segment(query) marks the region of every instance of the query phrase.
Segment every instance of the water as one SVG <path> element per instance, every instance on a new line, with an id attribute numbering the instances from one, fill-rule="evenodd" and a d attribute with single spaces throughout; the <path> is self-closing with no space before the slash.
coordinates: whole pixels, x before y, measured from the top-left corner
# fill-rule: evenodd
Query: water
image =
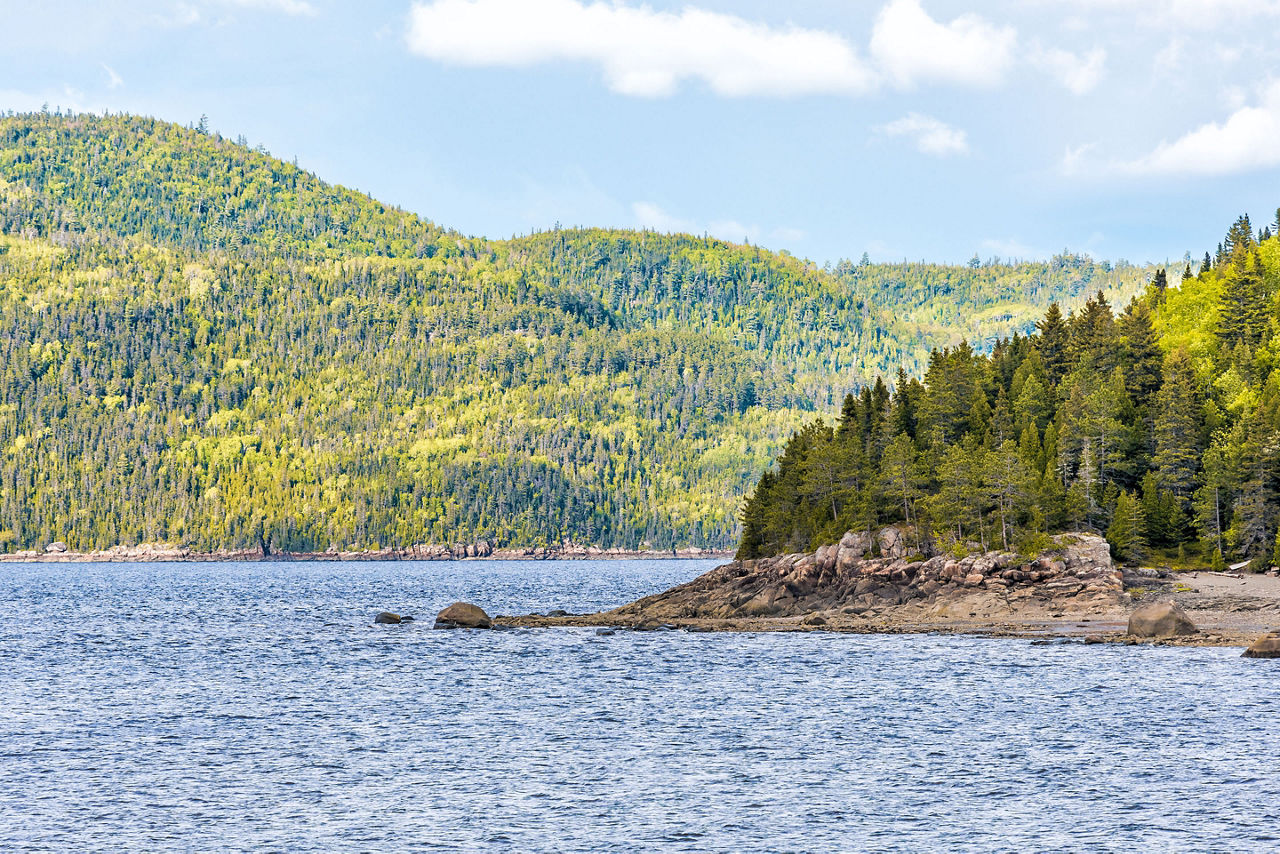
<path id="1" fill-rule="evenodd" d="M 590 630 L 432 632 L 434 611 L 459 598 L 479 603 L 493 614 L 613 606 L 697 575 L 712 562 L 600 562 L 332 563 L 124 565 L 0 565 L 0 851 L 194 850 L 791 851 L 1059 851 L 1064 850 L 1275 851 L 1280 845 L 1275 773 L 1280 764 L 1277 690 L 1280 662 L 1241 660 L 1238 650 L 1029 645 L 1027 641 L 910 636 L 624 633 L 602 638 Z M 372 626 L 371 617 L 382 608 L 417 614 L 416 625 Z"/>

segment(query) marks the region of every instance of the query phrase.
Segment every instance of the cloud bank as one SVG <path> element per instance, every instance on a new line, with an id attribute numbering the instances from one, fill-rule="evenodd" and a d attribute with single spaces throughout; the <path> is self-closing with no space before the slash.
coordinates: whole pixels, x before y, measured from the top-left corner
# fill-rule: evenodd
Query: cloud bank
<path id="1" fill-rule="evenodd" d="M 873 88 L 873 74 L 843 38 L 824 31 L 794 27 L 775 29 L 730 15 L 688 7 L 678 13 L 657 12 L 647 7 L 559 0 L 438 0 L 416 5 L 410 12 L 407 42 L 413 53 L 455 65 L 520 67 L 559 61 L 587 62 L 600 67 L 611 90 L 628 95 L 654 97 L 672 95 L 684 80 L 698 80 L 718 94 L 729 96 L 762 95 L 860 94 Z"/>
<path id="2" fill-rule="evenodd" d="M 1175 140 L 1163 142 L 1146 156 L 1121 165 L 1120 171 L 1145 175 L 1179 175 L 1220 176 L 1280 165 L 1280 80 L 1264 89 L 1256 105 L 1240 107 L 1221 123 L 1207 123 Z"/>
<path id="3" fill-rule="evenodd" d="M 796 26 L 772 27 L 735 16 L 688 6 L 678 12 L 661 12 L 645 6 L 578 0 L 434 0 L 417 3 L 410 11 L 406 40 L 411 52 L 440 62 L 464 66 L 526 67 L 550 62 L 580 62 L 598 66 L 612 91 L 632 96 L 657 97 L 673 95 L 684 81 L 697 81 L 723 96 L 862 95 L 889 84 L 906 89 L 928 81 L 987 87 L 1000 81 L 1013 62 L 1016 33 L 1012 28 L 996 28 L 974 15 L 963 15 L 946 24 L 931 19 L 917 0 L 890 0 L 874 23 L 868 60 L 840 34 Z"/>

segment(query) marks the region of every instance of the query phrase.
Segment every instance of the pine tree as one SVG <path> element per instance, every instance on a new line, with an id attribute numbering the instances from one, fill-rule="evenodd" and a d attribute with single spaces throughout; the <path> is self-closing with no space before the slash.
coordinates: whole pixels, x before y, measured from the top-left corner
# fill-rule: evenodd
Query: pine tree
<path id="1" fill-rule="evenodd" d="M 1238 344 L 1255 345 L 1260 341 L 1266 324 L 1267 308 L 1267 296 L 1264 286 L 1264 278 L 1261 262 L 1256 252 L 1250 251 L 1245 255 L 1241 256 L 1238 263 L 1233 263 L 1225 278 L 1217 332 L 1218 337 L 1228 350 Z"/>
<path id="2" fill-rule="evenodd" d="M 1166 357 L 1161 388 L 1156 397 L 1155 428 L 1156 452 L 1152 462 L 1157 472 L 1161 487 L 1170 491 L 1182 501 L 1188 500 L 1195 489 L 1200 456 L 1202 417 L 1198 406 L 1193 369 L 1188 355 L 1183 351 L 1178 351 Z"/>
<path id="3" fill-rule="evenodd" d="M 1160 386 L 1163 357 L 1158 344 L 1158 339 L 1151 322 L 1151 311 L 1146 302 L 1134 299 L 1126 308 L 1119 321 L 1118 326 L 1123 349 L 1120 361 L 1124 370 L 1125 384 L 1136 407 L 1146 408 Z"/>
<path id="4" fill-rule="evenodd" d="M 1158 298 L 1162 298 L 1168 286 L 1166 269 L 1162 268 L 1155 272 L 1151 285 L 1157 293 Z"/>
<path id="5" fill-rule="evenodd" d="M 1051 385 L 1056 385 L 1067 371 L 1067 353 L 1069 337 L 1067 326 L 1059 305 L 1055 300 L 1049 307 L 1043 320 L 1038 322 L 1036 326 L 1040 334 L 1036 345 Z"/>
<path id="6" fill-rule="evenodd" d="M 1143 559 L 1147 554 L 1146 527 L 1142 504 L 1131 493 L 1124 491 L 1117 496 L 1116 506 L 1112 521 L 1106 532 L 1106 537 L 1118 559 L 1133 561 Z"/>

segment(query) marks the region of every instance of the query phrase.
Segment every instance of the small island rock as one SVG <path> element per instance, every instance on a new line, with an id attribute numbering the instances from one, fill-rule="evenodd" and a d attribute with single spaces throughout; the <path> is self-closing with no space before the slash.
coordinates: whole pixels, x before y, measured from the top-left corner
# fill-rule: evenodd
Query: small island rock
<path id="1" fill-rule="evenodd" d="M 374 624 L 400 624 L 402 621 L 402 617 L 394 613 L 384 611 L 377 614 L 374 619 Z"/>
<path id="2" fill-rule="evenodd" d="M 1280 631 L 1273 631 L 1257 639 L 1243 654 L 1243 657 L 1252 658 L 1280 658 Z"/>
<path id="3" fill-rule="evenodd" d="M 487 629 L 491 628 L 491 621 L 488 615 L 480 608 L 474 604 L 457 602 L 442 610 L 437 616 L 434 628 L 440 629 L 469 628 Z"/>
<path id="4" fill-rule="evenodd" d="M 1198 633 L 1198 629 L 1182 609 L 1171 601 L 1143 604 L 1130 615 L 1128 634 L 1137 637 L 1165 637 Z"/>

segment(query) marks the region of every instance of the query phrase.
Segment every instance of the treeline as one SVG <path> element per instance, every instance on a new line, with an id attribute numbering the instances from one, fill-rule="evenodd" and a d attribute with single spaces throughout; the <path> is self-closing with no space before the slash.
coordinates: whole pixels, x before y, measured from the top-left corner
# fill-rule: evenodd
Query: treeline
<path id="1" fill-rule="evenodd" d="M 1212 564 L 1248 559 L 1257 568 L 1280 562 L 1280 380 L 1276 334 L 1280 327 L 1280 242 L 1268 227 L 1256 234 L 1243 216 L 1194 274 L 1188 264 L 1173 287 L 1165 270 L 1117 316 L 1102 293 L 1067 315 L 1051 304 L 1033 336 L 1003 339 L 984 357 L 965 344 L 933 352 L 922 384 L 899 371 L 891 390 L 880 380 L 845 399 L 840 417 L 832 427 L 818 420 L 791 436 L 776 467 L 762 475 L 744 509 L 740 558 L 806 550 L 838 539 L 844 532 L 903 521 L 915 526 L 918 536 L 941 549 L 1034 547 L 1042 534 L 1071 530 L 1104 532 L 1121 559 L 1197 554 Z"/>
<path id="2" fill-rule="evenodd" d="M 33 114 L 0 118 L 0 549 L 37 548 L 59 539 L 78 549 L 154 540 L 203 548 L 268 546 L 279 551 L 489 540 L 522 546 L 574 540 L 613 547 L 726 546 L 738 538 L 741 497 L 795 426 L 892 366 L 921 360 L 946 325 L 919 326 L 845 278 L 783 253 L 682 235 L 560 228 L 504 242 L 467 238 L 213 133 L 137 117 Z M 1023 269 L 1016 288 L 1000 269 L 956 268 L 951 306 L 997 311 L 1061 288 L 1068 297 L 1100 274 L 1092 261 L 1067 271 Z M 1132 268 L 1108 283 L 1135 293 L 1144 274 Z M 903 289 L 924 273 L 903 267 Z"/>

